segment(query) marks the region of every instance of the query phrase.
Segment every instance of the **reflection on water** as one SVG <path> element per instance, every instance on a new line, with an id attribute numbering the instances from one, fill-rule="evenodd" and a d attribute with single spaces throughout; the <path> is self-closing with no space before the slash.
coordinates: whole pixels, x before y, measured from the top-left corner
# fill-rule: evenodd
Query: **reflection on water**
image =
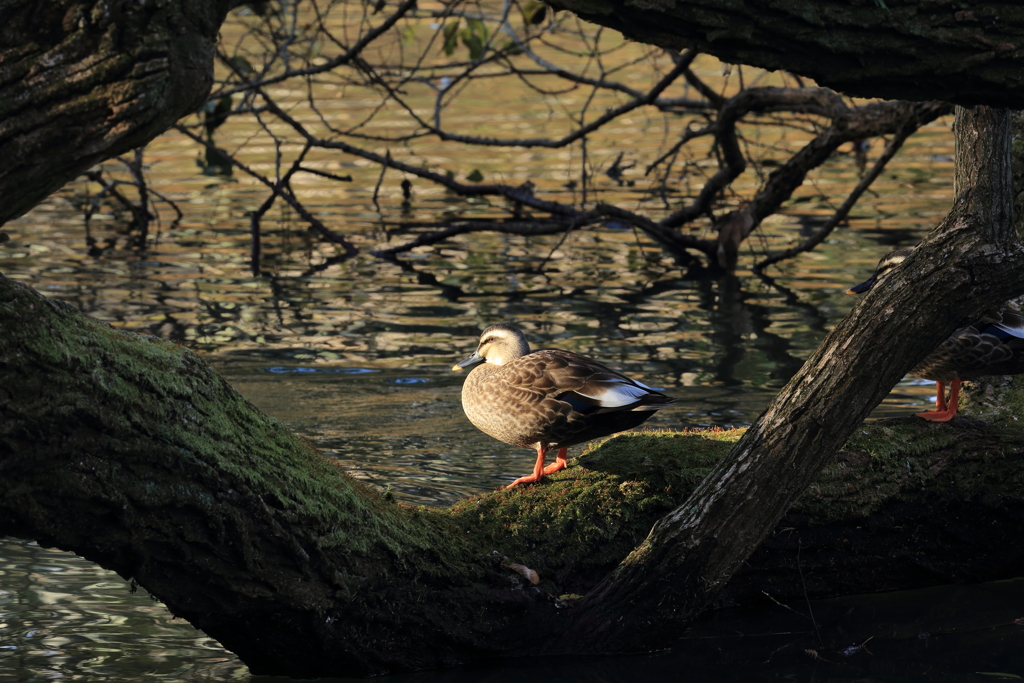
<path id="1" fill-rule="evenodd" d="M 68 553 L 42 549 L 33 543 L 0 539 L 0 681 L 38 681 L 64 679 L 91 681 L 141 681 L 155 678 L 169 681 L 248 680 L 248 670 L 235 656 L 224 651 L 217 643 L 181 620 L 175 621 L 162 605 L 150 599 L 143 590 L 130 594 L 128 584 L 118 576 Z"/>
<path id="2" fill-rule="evenodd" d="M 900 161 L 859 208 L 849 225 L 812 253 L 782 266 L 773 285 L 745 273 L 718 282 L 687 280 L 655 245 L 624 229 L 573 233 L 561 244 L 558 237 L 461 236 L 396 262 L 382 261 L 366 254 L 382 236 L 366 192 L 335 193 L 324 209 L 364 254 L 337 264 L 330 251 L 285 213 L 264 233 L 269 277 L 251 277 L 247 215 L 263 197 L 242 183 L 181 181 L 195 173 L 191 150 L 170 136 L 150 147 L 162 163 L 149 169 L 154 187 L 175 194 L 188 210 L 176 228 L 160 231 L 146 252 L 127 251 L 114 214 L 94 218 L 90 231 L 102 246 L 89 244 L 81 216 L 68 200 L 82 188 L 74 186 L 4 228 L 12 239 L 0 247 L 0 271 L 113 324 L 186 344 L 204 353 L 237 388 L 263 409 L 315 441 L 356 476 L 391 488 L 403 499 L 438 506 L 473 493 L 492 490 L 529 470 L 533 457 L 477 432 L 461 414 L 460 376 L 447 369 L 474 348 L 482 327 L 503 320 L 514 320 L 526 330 L 533 345 L 562 348 L 595 357 L 680 399 L 678 409 L 661 411 L 646 426 L 676 428 L 749 423 L 854 302 L 842 293 L 872 270 L 880 254 L 892 244 L 913 244 L 949 206 L 948 122 L 938 122 L 906 145 Z M 121 580 L 76 558 L 9 540 L 0 545 L 0 680 L 234 680 L 249 675 L 237 659 L 139 593 L 131 595 Z M 685 655 L 582 663 L 574 658 L 421 675 L 396 680 L 521 680 L 524 674 L 553 680 L 633 680 L 638 675 L 677 679 L 680 668 L 715 678 L 793 678 L 827 670 L 832 677 L 875 675 L 870 667 L 885 662 L 886 671 L 904 654 L 881 658 L 883 634 L 868 629 L 821 650 L 823 661 L 801 654 L 809 645 L 806 626 L 760 648 L 786 647 L 780 653 L 741 650 L 755 640 L 713 631 L 725 616 L 716 615 L 699 646 L 682 644 Z M 766 223 L 757 248 L 777 249 L 796 240 L 808 217 L 829 212 L 828 199 L 809 190 L 798 211 Z M 989 641 L 958 640 L 979 663 L 921 665 L 896 677 L 913 679 L 921 670 L 967 675 L 972 670 L 1014 668 Z M 930 386 L 907 381 L 887 399 L 876 416 L 919 411 L 930 400 Z M 949 657 L 949 636 L 910 642 L 929 657 Z M 876 652 L 847 658 L 836 653 L 843 646 L 875 634 Z M 850 173 L 842 158 L 830 167 L 839 175 Z"/>

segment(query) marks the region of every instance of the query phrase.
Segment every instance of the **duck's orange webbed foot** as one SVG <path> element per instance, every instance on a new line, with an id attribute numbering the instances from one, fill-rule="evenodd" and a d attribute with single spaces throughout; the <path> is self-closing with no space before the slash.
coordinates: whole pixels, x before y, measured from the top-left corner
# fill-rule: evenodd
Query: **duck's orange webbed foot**
<path id="1" fill-rule="evenodd" d="M 956 413 L 956 411 L 939 411 L 928 411 L 915 414 L 917 416 L 929 421 L 936 422 L 945 422 L 950 420 Z"/>
<path id="2" fill-rule="evenodd" d="M 517 479 L 504 488 L 508 490 L 520 484 L 530 483 L 538 481 L 543 477 L 546 471 L 544 467 L 546 448 L 538 447 L 537 449 L 538 457 L 532 473 L 523 477 Z M 550 467 L 554 467 L 558 464 L 557 462 Z M 559 456 L 564 455 L 560 450 Z"/>
<path id="3" fill-rule="evenodd" d="M 566 468 L 567 464 L 566 456 L 567 452 L 567 448 L 563 448 L 558 451 L 556 458 L 556 462 L 542 469 L 544 474 L 551 474 Z"/>
<path id="4" fill-rule="evenodd" d="M 528 475 L 517 479 L 510 484 L 505 487 L 506 490 L 510 489 L 520 484 L 532 483 L 538 481 L 543 477 L 543 473 L 540 475 L 542 476 Z"/>

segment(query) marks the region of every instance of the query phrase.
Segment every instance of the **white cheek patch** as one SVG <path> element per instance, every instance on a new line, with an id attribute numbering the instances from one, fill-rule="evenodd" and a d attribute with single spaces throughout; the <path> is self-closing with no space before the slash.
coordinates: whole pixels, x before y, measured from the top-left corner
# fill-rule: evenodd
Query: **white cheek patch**
<path id="1" fill-rule="evenodd" d="M 904 261 L 906 257 L 900 256 L 887 259 L 878 265 L 877 271 L 887 271 L 893 269 Z"/>

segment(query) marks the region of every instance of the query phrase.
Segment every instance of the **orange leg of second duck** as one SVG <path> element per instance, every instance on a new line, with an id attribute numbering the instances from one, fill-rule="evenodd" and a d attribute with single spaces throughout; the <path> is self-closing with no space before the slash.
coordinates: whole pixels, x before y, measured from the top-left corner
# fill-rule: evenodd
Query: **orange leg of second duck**
<path id="1" fill-rule="evenodd" d="M 566 456 L 567 452 L 567 448 L 563 448 L 558 451 L 556 458 L 556 462 L 546 467 L 544 466 L 546 450 L 539 446 L 537 450 L 538 457 L 533 470 L 531 474 L 517 479 L 505 488 L 510 489 L 521 483 L 530 483 L 538 481 L 546 474 L 550 474 L 559 471 L 567 466 Z"/>
<path id="2" fill-rule="evenodd" d="M 936 410 L 919 413 L 916 415 L 930 421 L 941 422 L 948 421 L 957 414 L 958 407 L 959 391 L 961 383 L 961 379 L 957 378 L 950 383 L 951 390 L 948 404 L 945 397 L 945 384 L 937 381 Z"/>

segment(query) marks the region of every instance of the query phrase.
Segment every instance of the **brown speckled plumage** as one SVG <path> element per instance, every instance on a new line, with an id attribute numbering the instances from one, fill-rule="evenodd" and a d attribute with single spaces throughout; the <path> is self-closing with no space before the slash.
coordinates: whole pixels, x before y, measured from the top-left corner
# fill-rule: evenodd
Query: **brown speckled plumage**
<path id="1" fill-rule="evenodd" d="M 936 410 L 918 414 L 932 421 L 945 421 L 956 415 L 960 381 L 965 379 L 969 380 L 988 375 L 1024 374 L 1024 316 L 1015 308 L 1005 304 L 993 310 L 985 313 L 969 325 L 957 330 L 922 361 L 909 372 L 913 375 L 937 382 Z M 882 257 L 873 275 L 866 281 L 850 289 L 848 293 L 862 293 L 872 288 L 880 278 L 904 261 L 914 250 L 899 248 Z M 951 383 L 952 393 L 947 406 L 944 383 Z"/>
<path id="2" fill-rule="evenodd" d="M 470 421 L 483 432 L 508 444 L 537 450 L 538 462 L 533 476 L 524 477 L 512 484 L 533 481 L 564 466 L 564 448 L 638 426 L 658 409 L 674 404 L 674 399 L 641 384 L 593 360 L 562 350 L 544 349 L 531 352 L 525 336 L 517 327 L 501 323 L 483 330 L 477 351 L 453 369 L 474 367 L 465 381 L 462 392 L 463 408 Z M 543 465 L 545 452 L 552 448 L 560 449 L 558 463 L 545 469 Z"/>
<path id="3" fill-rule="evenodd" d="M 935 381 L 950 382 L 957 378 L 969 380 L 988 375 L 1024 374 L 1024 338 L 995 333 L 1006 328 L 1024 330 L 1024 318 L 1019 311 L 1007 305 L 998 310 L 987 313 L 972 324 L 959 329 L 911 371 L 913 375 Z"/>

